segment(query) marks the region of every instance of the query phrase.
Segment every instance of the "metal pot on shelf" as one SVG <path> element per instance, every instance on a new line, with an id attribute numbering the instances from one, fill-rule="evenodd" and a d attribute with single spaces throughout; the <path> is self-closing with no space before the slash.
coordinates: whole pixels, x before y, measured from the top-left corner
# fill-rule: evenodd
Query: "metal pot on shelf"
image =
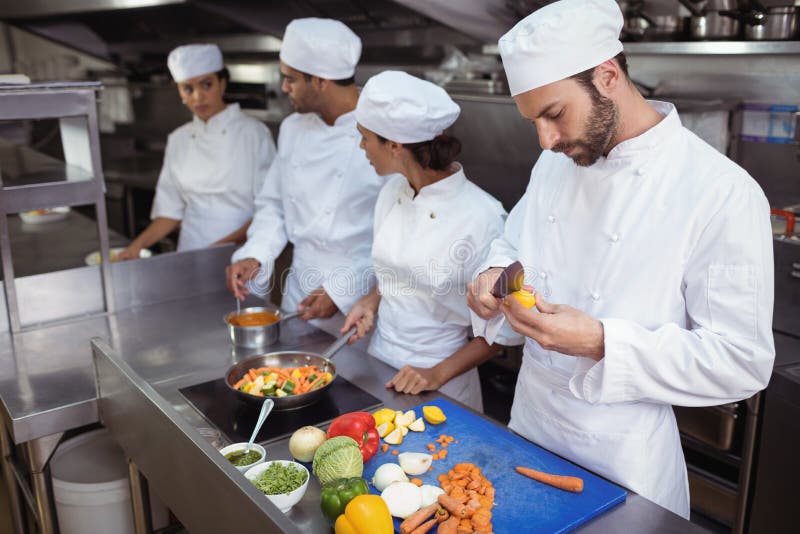
<path id="1" fill-rule="evenodd" d="M 749 13 L 744 30 L 746 40 L 791 40 L 800 37 L 800 5 L 790 5 L 766 7 L 757 0 L 750 0 L 753 8 Z"/>
<path id="2" fill-rule="evenodd" d="M 676 15 L 651 15 L 644 11 L 643 2 L 628 2 L 622 1 L 618 3 L 625 16 L 625 20 L 622 33 L 629 40 L 671 40 L 681 36 L 685 31 L 684 20 Z"/>
<path id="3" fill-rule="evenodd" d="M 692 0 L 677 0 L 692 14 L 689 18 L 689 34 L 693 40 L 724 40 L 738 37 L 741 27 L 740 20 L 741 14 L 736 11 L 738 7 L 735 0 L 709 0 L 699 3 Z"/>

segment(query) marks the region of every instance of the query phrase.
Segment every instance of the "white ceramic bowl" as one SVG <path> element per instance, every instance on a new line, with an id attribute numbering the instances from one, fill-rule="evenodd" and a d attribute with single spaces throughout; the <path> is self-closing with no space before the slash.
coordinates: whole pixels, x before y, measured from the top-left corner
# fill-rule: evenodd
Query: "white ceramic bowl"
<path id="1" fill-rule="evenodd" d="M 95 251 L 85 256 L 85 263 L 90 266 L 99 265 L 101 260 L 100 251 Z M 124 247 L 113 247 L 109 249 L 111 261 L 113 262 L 117 261 L 116 256 L 126 248 Z M 152 256 L 152 252 L 148 249 L 140 249 L 139 259 L 149 258 Z"/>
<path id="2" fill-rule="evenodd" d="M 261 458 L 255 462 L 244 466 L 235 466 L 240 472 L 244 473 L 253 467 L 265 462 L 266 451 L 263 447 L 255 443 L 251 446 L 251 450 L 256 450 L 261 454 Z M 229 453 L 244 450 L 247 445 L 246 441 L 229 445 L 220 449 L 220 452 L 223 456 Z"/>
<path id="3" fill-rule="evenodd" d="M 286 513 L 296 504 L 300 501 L 306 492 L 310 477 L 307 468 L 301 464 L 293 461 L 281 460 L 275 460 L 256 465 L 245 472 L 245 477 L 252 481 L 256 480 L 272 463 L 279 463 L 285 465 L 293 464 L 306 472 L 306 479 L 303 485 L 287 494 L 270 495 L 266 495 L 282 512 Z"/>
<path id="4" fill-rule="evenodd" d="M 65 206 L 46 209 L 36 210 L 25 212 L 20 212 L 19 216 L 22 221 L 27 224 L 40 224 L 58 221 L 66 219 L 71 211 L 70 207 Z"/>

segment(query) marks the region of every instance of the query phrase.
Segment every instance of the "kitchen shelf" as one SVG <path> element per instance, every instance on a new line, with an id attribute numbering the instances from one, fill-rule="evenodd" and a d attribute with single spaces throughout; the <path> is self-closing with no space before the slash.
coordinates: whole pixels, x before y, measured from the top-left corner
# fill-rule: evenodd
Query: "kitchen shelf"
<path id="1" fill-rule="evenodd" d="M 692 42 L 624 42 L 624 52 L 629 55 L 800 55 L 800 41 L 694 41 Z"/>

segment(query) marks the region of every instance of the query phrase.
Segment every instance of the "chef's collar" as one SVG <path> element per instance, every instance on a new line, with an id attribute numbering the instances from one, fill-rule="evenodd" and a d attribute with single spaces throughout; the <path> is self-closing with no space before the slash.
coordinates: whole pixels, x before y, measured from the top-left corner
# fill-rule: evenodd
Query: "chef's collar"
<path id="1" fill-rule="evenodd" d="M 457 170 L 452 174 L 432 184 L 423 187 L 420 191 L 418 195 L 414 198 L 414 189 L 406 179 L 406 186 L 403 191 L 408 197 L 416 201 L 433 199 L 438 200 L 442 200 L 455 195 L 459 192 L 467 180 L 463 170 L 463 166 L 459 163 L 455 163 Z"/>
<path id="2" fill-rule="evenodd" d="M 240 105 L 237 103 L 227 104 L 226 108 L 216 114 L 205 122 L 194 114 L 193 121 L 196 133 L 219 133 L 225 131 L 230 121 L 240 114 Z"/>
<path id="3" fill-rule="evenodd" d="M 605 159 L 610 162 L 614 160 L 633 158 L 662 144 L 672 135 L 681 129 L 682 125 L 675 106 L 671 103 L 647 100 L 647 102 L 658 112 L 663 116 L 662 120 L 657 124 L 638 136 L 627 140 L 620 143 L 613 148 Z"/>

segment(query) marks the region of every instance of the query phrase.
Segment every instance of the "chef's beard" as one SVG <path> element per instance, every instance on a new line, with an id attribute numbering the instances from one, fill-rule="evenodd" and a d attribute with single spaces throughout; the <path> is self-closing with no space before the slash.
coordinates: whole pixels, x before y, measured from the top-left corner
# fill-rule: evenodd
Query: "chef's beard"
<path id="1" fill-rule="evenodd" d="M 574 141 L 557 143 L 551 150 L 560 153 L 572 149 L 577 149 L 575 153 L 569 156 L 577 165 L 585 167 L 591 166 L 602 156 L 606 153 L 617 130 L 618 120 L 618 111 L 614 101 L 600 94 L 594 87 L 589 91 L 592 102 L 590 113 L 586 121 L 584 134 L 581 139 Z"/>

